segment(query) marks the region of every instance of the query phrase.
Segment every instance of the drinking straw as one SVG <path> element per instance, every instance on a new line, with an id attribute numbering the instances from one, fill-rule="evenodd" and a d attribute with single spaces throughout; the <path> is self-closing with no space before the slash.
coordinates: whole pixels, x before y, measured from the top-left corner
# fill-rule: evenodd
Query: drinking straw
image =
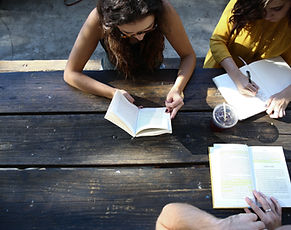
<path id="1" fill-rule="evenodd" d="M 226 109 L 225 102 L 223 102 L 223 106 L 224 116 L 224 121 L 226 121 Z"/>

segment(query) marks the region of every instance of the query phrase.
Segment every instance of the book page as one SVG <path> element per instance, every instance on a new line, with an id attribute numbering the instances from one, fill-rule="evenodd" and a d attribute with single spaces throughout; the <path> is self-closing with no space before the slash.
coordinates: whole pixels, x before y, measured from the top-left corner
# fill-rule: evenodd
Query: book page
<path id="1" fill-rule="evenodd" d="M 228 74 L 223 74 L 213 78 L 213 80 L 217 87 L 220 92 L 228 104 L 232 105 L 235 109 L 239 120 L 242 120 L 252 116 L 258 113 L 262 112 L 266 110 L 265 103 L 263 100 L 258 97 L 253 97 L 240 94 L 235 84 L 229 76 Z M 245 73 L 246 69 L 243 69 L 242 72 Z"/>
<path id="2" fill-rule="evenodd" d="M 254 147 L 249 147 L 252 154 L 254 169 L 256 188 L 257 190 L 262 192 L 268 196 L 274 196 L 279 202 L 282 207 L 291 207 L 291 187 L 290 180 L 286 163 L 283 150 L 281 146 L 252 146 Z"/>
<path id="3" fill-rule="evenodd" d="M 232 144 L 222 144 L 220 145 L 214 145 L 209 155 L 210 159 L 211 174 L 212 182 L 213 206 L 215 208 L 231 208 L 247 207 L 248 205 L 245 201 L 245 197 L 249 197 L 253 199 L 252 191 L 254 187 L 252 169 L 251 163 L 248 151 L 248 147 L 246 145 Z"/>
<path id="4" fill-rule="evenodd" d="M 114 95 L 114 96 L 106 113 L 105 118 L 107 119 L 121 128 L 133 136 L 135 136 L 136 125 L 138 114 L 138 107 L 128 101 L 118 89 Z"/>
<path id="5" fill-rule="evenodd" d="M 258 84 L 264 85 L 263 86 L 266 93 L 269 97 L 281 91 L 287 87 L 291 84 L 291 69 L 289 65 L 285 62 L 283 58 L 279 56 L 279 57 L 274 58 L 270 59 L 265 59 L 258 61 L 254 62 L 249 65 L 252 70 L 256 73 L 259 82 L 262 82 Z"/>
<path id="6" fill-rule="evenodd" d="M 165 112 L 166 108 L 164 107 L 160 107 L 162 108 L 143 108 L 139 109 L 139 112 L 137 122 L 137 127 L 136 132 L 138 137 L 139 136 L 158 135 L 164 133 L 171 133 L 172 130 L 171 125 L 170 113 Z"/>

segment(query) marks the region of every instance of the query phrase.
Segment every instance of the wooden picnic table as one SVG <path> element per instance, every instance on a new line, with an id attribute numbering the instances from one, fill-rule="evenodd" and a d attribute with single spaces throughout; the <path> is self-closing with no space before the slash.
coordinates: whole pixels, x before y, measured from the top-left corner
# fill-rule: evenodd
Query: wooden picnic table
<path id="1" fill-rule="evenodd" d="M 223 132 L 213 132 L 210 127 L 213 106 L 224 101 L 211 79 L 215 76 L 224 72 L 220 69 L 203 69 L 198 65 L 185 91 L 185 104 L 172 122 L 173 133 L 159 136 L 134 138 L 103 118 L 111 100 L 84 93 L 71 87 L 63 82 L 63 71 L 47 72 L 34 72 L 0 73 L 0 229 L 68 229 L 137 230 L 154 229 L 156 219 L 163 206 L 171 202 L 188 202 L 221 218 L 244 211 L 231 209 L 212 209 L 212 201 L 208 154 L 208 147 L 216 143 L 242 143 L 250 145 L 279 145 L 283 146 L 288 167 L 290 174 L 291 164 L 291 116 L 290 105 L 285 117 L 281 119 L 272 119 L 263 113 L 238 123 L 234 128 Z M 124 80 L 113 71 L 87 71 L 88 75 L 105 83 L 127 90 L 135 98 L 137 103 L 146 106 L 163 106 L 166 95 L 176 77 L 177 69 L 165 69 L 131 82 Z M 283 209 L 283 224 L 291 223 L 291 209 Z"/>

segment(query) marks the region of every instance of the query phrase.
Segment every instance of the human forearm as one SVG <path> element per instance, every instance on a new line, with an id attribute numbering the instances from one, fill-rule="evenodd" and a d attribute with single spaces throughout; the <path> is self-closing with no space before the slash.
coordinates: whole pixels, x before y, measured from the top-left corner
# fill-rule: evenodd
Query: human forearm
<path id="1" fill-rule="evenodd" d="M 177 77 L 175 82 L 173 86 L 167 95 L 167 97 L 165 102 L 166 108 L 167 106 L 167 111 L 171 113 L 171 119 L 173 119 L 180 108 L 184 105 L 183 98 L 183 91 L 192 74 L 194 68 L 196 63 L 196 57 L 194 52 L 193 50 L 193 54 L 191 54 L 185 57 L 186 58 L 181 58 L 181 62 Z"/>
<path id="2" fill-rule="evenodd" d="M 218 229 L 217 225 L 220 220 L 211 215 L 193 206 L 187 204 L 177 203 L 172 203 L 174 204 L 169 204 L 164 207 L 162 212 L 159 217 L 156 224 L 156 230 L 198 230 L 202 229 L 207 230 L 211 230 Z"/>
<path id="3" fill-rule="evenodd" d="M 85 92 L 88 93 L 108 98 L 112 98 L 114 94 L 117 89 L 97 81 L 89 77 L 84 74 L 79 72 L 69 71 L 68 70 L 64 72 L 64 79 L 68 84 Z"/>
<path id="4" fill-rule="evenodd" d="M 251 96 L 255 96 L 258 91 L 259 87 L 257 86 L 255 82 L 249 80 L 240 70 L 234 61 L 232 57 L 228 57 L 221 61 L 220 64 L 226 71 L 230 77 L 236 85 L 238 89 L 241 94 L 245 94 Z"/>
<path id="5" fill-rule="evenodd" d="M 176 80 L 172 88 L 173 89 L 177 90 L 180 94 L 182 93 L 187 83 L 191 77 L 194 69 L 196 65 L 196 56 L 194 52 L 183 58 L 181 58 L 181 61 Z"/>
<path id="6" fill-rule="evenodd" d="M 235 83 L 239 80 L 240 71 L 238 67 L 234 61 L 232 57 L 228 57 L 226 58 L 220 62 L 220 64 L 225 70 L 229 75 Z"/>

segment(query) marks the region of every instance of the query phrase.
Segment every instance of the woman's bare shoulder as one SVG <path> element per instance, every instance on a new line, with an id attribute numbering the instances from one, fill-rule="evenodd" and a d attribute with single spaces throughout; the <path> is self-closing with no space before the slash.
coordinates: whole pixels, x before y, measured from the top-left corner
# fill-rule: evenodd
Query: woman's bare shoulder
<path id="1" fill-rule="evenodd" d="M 175 10 L 172 4 L 167 0 L 162 0 L 163 8 L 163 12 L 165 15 L 169 14 L 174 11 L 175 11 Z"/>
<path id="2" fill-rule="evenodd" d="M 103 28 L 100 19 L 100 14 L 98 12 L 97 8 L 94 8 L 90 13 L 84 25 L 89 29 L 94 31 L 103 37 Z"/>
<path id="3" fill-rule="evenodd" d="M 170 32 L 172 26 L 175 26 L 180 20 L 179 16 L 172 4 L 167 0 L 162 0 L 163 6 L 163 13 L 161 19 L 162 19 L 160 23 L 161 23 L 162 32 L 163 30 L 165 34 L 166 33 Z"/>

